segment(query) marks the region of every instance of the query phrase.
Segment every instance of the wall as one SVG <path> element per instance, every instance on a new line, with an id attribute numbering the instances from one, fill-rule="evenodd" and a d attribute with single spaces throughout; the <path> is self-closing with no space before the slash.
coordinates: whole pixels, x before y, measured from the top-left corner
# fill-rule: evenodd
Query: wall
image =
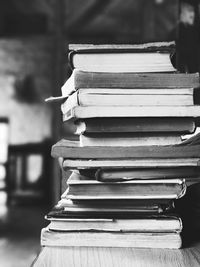
<path id="1" fill-rule="evenodd" d="M 107 1 L 90 0 L 84 1 L 84 5 L 82 0 L 65 0 L 65 29 L 70 42 L 107 43 L 138 43 L 152 41 L 161 41 L 168 40 L 170 33 L 176 25 L 178 18 L 178 0 L 128 0 L 124 1 L 118 0 L 105 0 Z"/>
<path id="2" fill-rule="evenodd" d="M 15 144 L 31 142 L 39 142 L 46 138 L 51 136 L 51 111 L 49 106 L 44 103 L 44 99 L 50 95 L 52 90 L 53 64 L 52 54 L 53 52 L 53 43 L 50 37 L 31 37 L 27 38 L 3 39 L 0 40 L 0 101 L 0 116 L 7 116 L 10 121 L 10 143 Z M 34 82 L 34 87 L 27 88 L 27 90 L 34 90 L 37 96 L 37 100 L 32 103 L 19 98 L 16 92 L 16 81 L 23 79 L 27 75 L 31 75 Z M 33 92 L 28 91 L 28 94 L 32 94 Z"/>

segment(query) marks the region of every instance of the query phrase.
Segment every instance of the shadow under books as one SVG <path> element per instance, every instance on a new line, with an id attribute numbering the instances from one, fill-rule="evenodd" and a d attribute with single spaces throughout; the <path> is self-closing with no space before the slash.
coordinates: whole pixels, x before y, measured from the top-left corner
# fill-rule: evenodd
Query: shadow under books
<path id="1" fill-rule="evenodd" d="M 200 241 L 200 193 L 199 195 L 200 189 L 200 183 L 189 186 L 187 189 L 187 193 L 183 198 L 176 200 L 175 204 L 176 212 L 181 216 L 183 224 L 183 229 L 182 233 L 183 241 L 183 247 L 189 247 L 198 241 Z"/>

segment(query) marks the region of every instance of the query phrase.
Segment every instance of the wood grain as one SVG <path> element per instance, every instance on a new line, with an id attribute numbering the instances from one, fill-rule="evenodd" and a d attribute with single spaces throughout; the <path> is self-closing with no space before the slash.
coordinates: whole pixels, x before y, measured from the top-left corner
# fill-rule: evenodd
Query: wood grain
<path id="1" fill-rule="evenodd" d="M 45 247 L 33 265 L 33 267 L 101 267 L 170 267 L 196 267 L 200 266 L 200 242 L 192 247 L 179 250 L 173 249 L 142 249 L 120 248 L 114 248 L 76 247 Z"/>

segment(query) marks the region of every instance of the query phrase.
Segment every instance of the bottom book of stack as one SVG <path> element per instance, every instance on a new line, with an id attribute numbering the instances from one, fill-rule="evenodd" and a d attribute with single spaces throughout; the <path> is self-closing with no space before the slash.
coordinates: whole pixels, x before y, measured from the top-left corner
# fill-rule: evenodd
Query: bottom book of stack
<path id="1" fill-rule="evenodd" d="M 149 219 L 109 220 L 100 219 L 95 221 L 92 219 L 78 221 L 78 220 L 70 219 L 52 220 L 49 227 L 42 230 L 41 237 L 41 246 L 60 246 L 103 247 L 127 247 L 170 248 L 180 248 L 182 245 L 182 240 L 180 234 L 182 228 L 181 221 L 178 217 L 168 216 L 170 217 Z"/>

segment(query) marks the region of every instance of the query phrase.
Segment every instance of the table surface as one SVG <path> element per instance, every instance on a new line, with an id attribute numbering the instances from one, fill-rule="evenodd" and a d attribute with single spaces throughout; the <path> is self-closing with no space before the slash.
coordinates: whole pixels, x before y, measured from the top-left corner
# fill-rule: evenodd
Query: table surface
<path id="1" fill-rule="evenodd" d="M 181 249 L 159 249 L 115 248 L 108 248 L 86 247 L 44 247 L 38 257 L 34 262 L 32 267 L 134 267 L 195 267 L 200 267 L 200 242 L 195 244 L 190 247 Z"/>

